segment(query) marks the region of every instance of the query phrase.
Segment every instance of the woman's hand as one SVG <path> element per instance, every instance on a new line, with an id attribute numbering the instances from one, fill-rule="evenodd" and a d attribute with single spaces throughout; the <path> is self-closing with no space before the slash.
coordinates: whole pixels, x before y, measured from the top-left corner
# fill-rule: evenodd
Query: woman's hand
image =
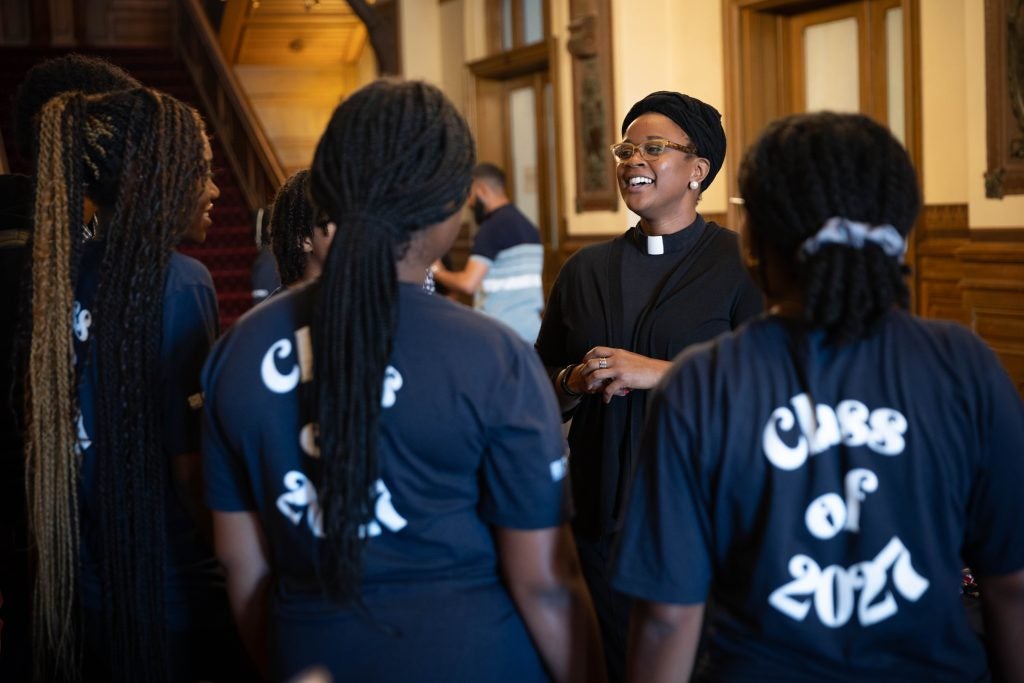
<path id="1" fill-rule="evenodd" d="M 610 402 L 613 397 L 626 395 L 633 389 L 652 389 L 671 366 L 670 362 L 648 357 L 622 349 L 598 346 L 589 351 L 573 374 L 581 376 L 577 386 L 587 393 L 603 393 L 605 403 Z"/>

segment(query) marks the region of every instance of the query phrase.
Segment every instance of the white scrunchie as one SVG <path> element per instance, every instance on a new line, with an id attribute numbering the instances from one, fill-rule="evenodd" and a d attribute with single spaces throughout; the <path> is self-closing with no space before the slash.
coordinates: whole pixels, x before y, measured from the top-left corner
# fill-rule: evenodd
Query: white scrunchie
<path id="1" fill-rule="evenodd" d="M 895 228 L 889 224 L 874 226 L 840 217 L 832 217 L 826 221 L 820 230 L 802 243 L 799 251 L 802 256 L 814 255 L 824 244 L 837 244 L 861 249 L 867 241 L 879 245 L 887 255 L 897 257 L 902 262 L 907 246 L 905 240 Z"/>

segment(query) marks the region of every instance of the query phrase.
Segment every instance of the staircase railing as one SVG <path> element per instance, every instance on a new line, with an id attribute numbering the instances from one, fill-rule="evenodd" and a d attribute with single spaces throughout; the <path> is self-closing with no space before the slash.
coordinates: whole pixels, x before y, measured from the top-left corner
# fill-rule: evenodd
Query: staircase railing
<path id="1" fill-rule="evenodd" d="M 212 125 L 224 148 L 250 208 L 254 210 L 267 205 L 286 178 L 285 170 L 232 70 L 221 54 L 215 34 L 198 0 L 180 0 L 170 3 L 174 9 L 174 38 L 175 46 L 196 85 Z"/>

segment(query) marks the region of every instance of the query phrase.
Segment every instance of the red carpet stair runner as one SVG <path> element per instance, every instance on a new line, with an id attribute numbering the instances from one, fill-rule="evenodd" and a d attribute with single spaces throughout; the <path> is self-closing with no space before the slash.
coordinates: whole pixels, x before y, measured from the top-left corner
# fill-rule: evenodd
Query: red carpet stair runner
<path id="1" fill-rule="evenodd" d="M 222 193 L 210 213 L 213 223 L 203 246 L 182 246 L 181 251 L 203 262 L 212 274 L 217 291 L 222 332 L 251 306 L 250 268 L 257 252 L 253 240 L 252 217 L 228 164 L 221 146 L 214 135 L 212 142 L 214 177 Z M 76 49 L 80 53 L 101 57 L 121 67 L 145 85 L 168 93 L 197 108 L 202 114 L 202 106 L 188 73 L 171 48 L 106 48 L 102 49 Z M 14 135 L 11 98 L 27 70 L 40 61 L 67 53 L 69 49 L 27 48 L 0 48 L 0 126 L 12 172 L 30 173 L 30 163 L 18 155 L 13 144 Z"/>

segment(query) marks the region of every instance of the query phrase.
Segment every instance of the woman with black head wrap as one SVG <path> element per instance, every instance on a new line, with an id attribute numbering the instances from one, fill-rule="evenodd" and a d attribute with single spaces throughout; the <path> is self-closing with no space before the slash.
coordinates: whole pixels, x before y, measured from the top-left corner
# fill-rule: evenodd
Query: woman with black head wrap
<path id="1" fill-rule="evenodd" d="M 627 206 L 641 218 L 638 224 L 613 240 L 580 250 L 566 262 L 553 288 L 536 345 L 552 379 L 565 417 L 573 419 L 569 437 L 573 493 L 577 511 L 574 527 L 584 569 L 601 623 L 611 679 L 623 679 L 628 601 L 609 591 L 607 557 L 621 518 L 623 493 L 628 485 L 645 412 L 647 390 L 655 386 L 676 354 L 691 344 L 707 340 L 735 328 L 762 310 L 761 296 L 743 269 L 733 233 L 704 219 L 696 210 L 700 195 L 712 183 L 724 160 L 726 141 L 717 109 L 681 93 L 658 91 L 637 102 L 622 120 L 623 141 L 613 146 L 619 190 Z"/>
<path id="2" fill-rule="evenodd" d="M 905 150 L 885 127 L 862 115 L 823 113 L 790 116 L 770 125 L 745 156 L 738 179 L 747 215 L 740 235 L 747 261 L 768 301 L 769 315 L 680 355 L 652 399 L 618 555 L 614 586 L 636 597 L 629 669 L 635 681 L 710 680 L 717 681 L 947 681 L 1024 681 L 1024 498 L 1024 408 L 1020 396 L 991 350 L 960 325 L 909 316 L 903 256 L 921 202 L 916 173 Z M 964 564 L 979 574 L 987 644 L 973 634 L 958 589 Z M 701 660 L 693 667 L 705 602 L 709 600 Z"/>
<path id="3" fill-rule="evenodd" d="M 587 681 L 603 681 L 597 626 L 564 519 L 564 446 L 547 380 L 533 350 L 509 329 L 422 288 L 430 264 L 448 250 L 457 234 L 476 156 L 467 123 L 438 89 L 423 83 L 379 81 L 352 94 L 334 114 L 318 146 L 310 174 L 311 197 L 337 227 L 321 277 L 310 285 L 280 294 L 243 317 L 216 346 L 205 369 L 207 493 L 214 515 L 217 551 L 226 568 L 236 618 L 254 653 L 270 660 L 275 680 L 288 679 L 310 665 L 324 664 L 338 681 Z"/>

